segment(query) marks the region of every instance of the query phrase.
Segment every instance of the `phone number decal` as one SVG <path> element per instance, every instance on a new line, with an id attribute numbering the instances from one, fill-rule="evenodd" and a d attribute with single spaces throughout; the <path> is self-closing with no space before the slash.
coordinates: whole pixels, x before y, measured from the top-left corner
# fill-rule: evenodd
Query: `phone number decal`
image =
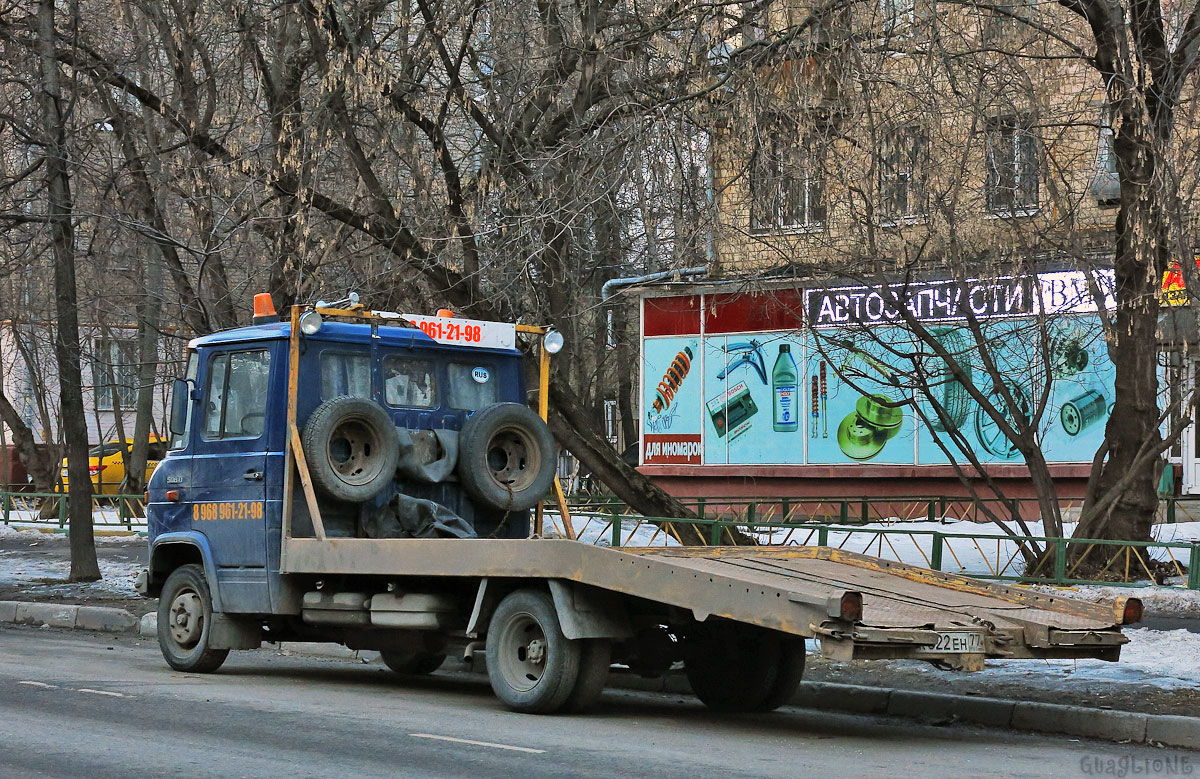
<path id="1" fill-rule="evenodd" d="M 220 502 L 196 503 L 193 507 L 193 521 L 222 520 L 245 520 L 262 519 L 264 515 L 263 501 L 250 501 L 248 502 Z"/>

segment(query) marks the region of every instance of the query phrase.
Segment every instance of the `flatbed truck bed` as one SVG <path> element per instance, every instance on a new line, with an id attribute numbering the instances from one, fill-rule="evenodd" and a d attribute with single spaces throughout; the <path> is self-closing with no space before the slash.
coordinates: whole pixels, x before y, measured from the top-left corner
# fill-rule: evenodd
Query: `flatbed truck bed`
<path id="1" fill-rule="evenodd" d="M 556 580 L 688 610 L 698 622 L 717 617 L 801 637 L 819 639 L 823 654 L 835 659 L 913 658 L 939 662 L 968 670 L 980 669 L 984 658 L 1036 658 L 1091 657 L 1115 661 L 1127 638 L 1120 633 L 1127 599 L 1096 604 L 948 574 L 825 547 L 691 547 L 614 549 L 567 540 L 313 539 L 294 538 L 285 540 L 282 572 L 325 576 L 350 571 L 363 575 L 482 580 Z M 861 613 L 853 625 L 839 624 L 839 608 L 846 594 L 861 595 Z"/>

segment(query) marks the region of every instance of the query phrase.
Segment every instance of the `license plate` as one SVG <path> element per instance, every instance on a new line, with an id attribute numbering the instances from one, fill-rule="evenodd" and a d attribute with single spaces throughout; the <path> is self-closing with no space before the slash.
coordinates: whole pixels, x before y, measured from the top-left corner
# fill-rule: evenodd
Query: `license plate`
<path id="1" fill-rule="evenodd" d="M 919 651 L 925 653 L 934 653 L 941 654 L 950 653 L 954 654 L 965 653 L 984 653 L 984 647 L 983 634 L 975 632 L 939 632 L 937 641 L 934 645 L 922 647 Z"/>

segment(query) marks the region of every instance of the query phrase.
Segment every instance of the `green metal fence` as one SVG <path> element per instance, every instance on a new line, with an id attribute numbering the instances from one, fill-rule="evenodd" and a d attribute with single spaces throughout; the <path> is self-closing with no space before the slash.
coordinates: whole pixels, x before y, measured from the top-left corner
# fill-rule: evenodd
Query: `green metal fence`
<path id="1" fill-rule="evenodd" d="M 1019 516 L 1027 520 L 1037 519 L 1039 508 L 1037 498 L 979 498 L 939 495 L 881 496 L 839 496 L 727 497 L 677 498 L 681 504 L 697 513 L 701 518 L 731 520 L 751 524 L 758 522 L 822 522 L 842 524 L 863 524 L 916 521 L 991 521 L 991 514 L 1007 521 Z M 1158 522 L 1170 524 L 1183 521 L 1200 521 L 1200 499 L 1169 497 L 1160 499 Z M 637 515 L 636 511 L 616 496 L 579 496 L 568 497 L 569 506 L 574 510 Z M 1081 507 L 1081 499 L 1060 501 L 1059 509 L 1067 522 Z"/>
<path id="2" fill-rule="evenodd" d="M 9 525 L 15 522 L 43 524 L 60 529 L 66 529 L 69 512 L 69 502 L 66 494 L 60 493 L 0 492 L 0 524 Z M 92 495 L 93 526 L 99 529 L 114 529 L 133 530 L 145 528 L 145 504 L 143 495 Z"/>
<path id="3" fill-rule="evenodd" d="M 988 533 L 951 532 L 895 526 L 865 528 L 840 524 L 761 522 L 751 525 L 732 520 L 659 518 L 626 515 L 616 512 L 583 514 L 575 518 L 576 532 L 593 542 L 619 547 L 640 527 L 653 528 L 645 546 L 679 544 L 679 527 L 691 525 L 701 530 L 709 544 L 729 543 L 729 534 L 735 531 L 765 538 L 773 546 L 808 545 L 847 549 L 882 558 L 985 579 L 1064 586 L 1086 584 L 1133 586 L 1154 583 L 1157 578 L 1179 578 L 1181 587 L 1200 590 L 1200 542 L 1186 541 L 1137 542 Z M 1108 560 L 1095 579 L 1078 575 L 1082 564 L 1098 549 L 1106 551 L 1114 547 L 1120 551 L 1098 556 Z M 1033 544 L 1054 552 L 1028 564 L 1019 546 Z"/>

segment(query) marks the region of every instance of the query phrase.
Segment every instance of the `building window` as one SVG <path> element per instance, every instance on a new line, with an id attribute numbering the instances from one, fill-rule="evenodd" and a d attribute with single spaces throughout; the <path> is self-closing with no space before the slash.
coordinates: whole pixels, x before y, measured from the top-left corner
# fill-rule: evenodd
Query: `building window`
<path id="1" fill-rule="evenodd" d="M 775 229 L 812 231 L 823 226 L 826 218 L 826 207 L 823 176 L 823 144 L 811 134 L 798 144 L 785 142 L 775 139 L 758 147 L 755 152 L 751 170 L 751 230 L 762 231 Z"/>
<path id="2" fill-rule="evenodd" d="M 135 408 L 137 396 L 139 368 L 137 358 L 137 342 L 107 338 L 103 338 L 96 341 L 93 369 L 93 380 L 97 410 L 106 411 L 113 411 Z"/>
<path id="3" fill-rule="evenodd" d="M 987 130 L 987 172 L 986 193 L 987 207 L 990 212 L 999 216 L 1022 216 L 1036 213 L 1038 206 L 1038 166 L 1035 138 L 1027 121 L 1015 116 L 1009 116 L 989 120 Z"/>
<path id="4" fill-rule="evenodd" d="M 1119 206 L 1121 196 L 1119 176 L 1116 165 L 1113 130 L 1106 112 L 1102 112 L 1098 134 L 1098 144 L 1096 166 L 1096 172 L 1093 178 L 1090 190 L 1100 206 Z"/>
<path id="5" fill-rule="evenodd" d="M 1034 17 L 1037 11 L 1036 5 L 1030 0 L 1010 0 L 996 3 L 984 11 L 982 33 L 985 41 L 994 41 L 1012 33 L 1021 25 L 1034 21 Z"/>
<path id="6" fill-rule="evenodd" d="M 618 417 L 617 402 L 615 399 L 606 399 L 604 402 L 604 425 L 605 435 L 610 444 L 616 446 L 619 442 Z"/>
<path id="7" fill-rule="evenodd" d="M 889 34 L 911 28 L 914 21 L 914 0 L 881 0 L 881 9 L 885 32 Z"/>
<path id="8" fill-rule="evenodd" d="M 927 212 L 927 199 L 924 184 L 925 172 L 928 166 L 928 143 L 924 132 L 915 127 L 904 127 L 891 132 L 884 138 L 879 154 L 880 198 L 880 214 L 884 224 L 895 224 L 923 217 Z"/>

